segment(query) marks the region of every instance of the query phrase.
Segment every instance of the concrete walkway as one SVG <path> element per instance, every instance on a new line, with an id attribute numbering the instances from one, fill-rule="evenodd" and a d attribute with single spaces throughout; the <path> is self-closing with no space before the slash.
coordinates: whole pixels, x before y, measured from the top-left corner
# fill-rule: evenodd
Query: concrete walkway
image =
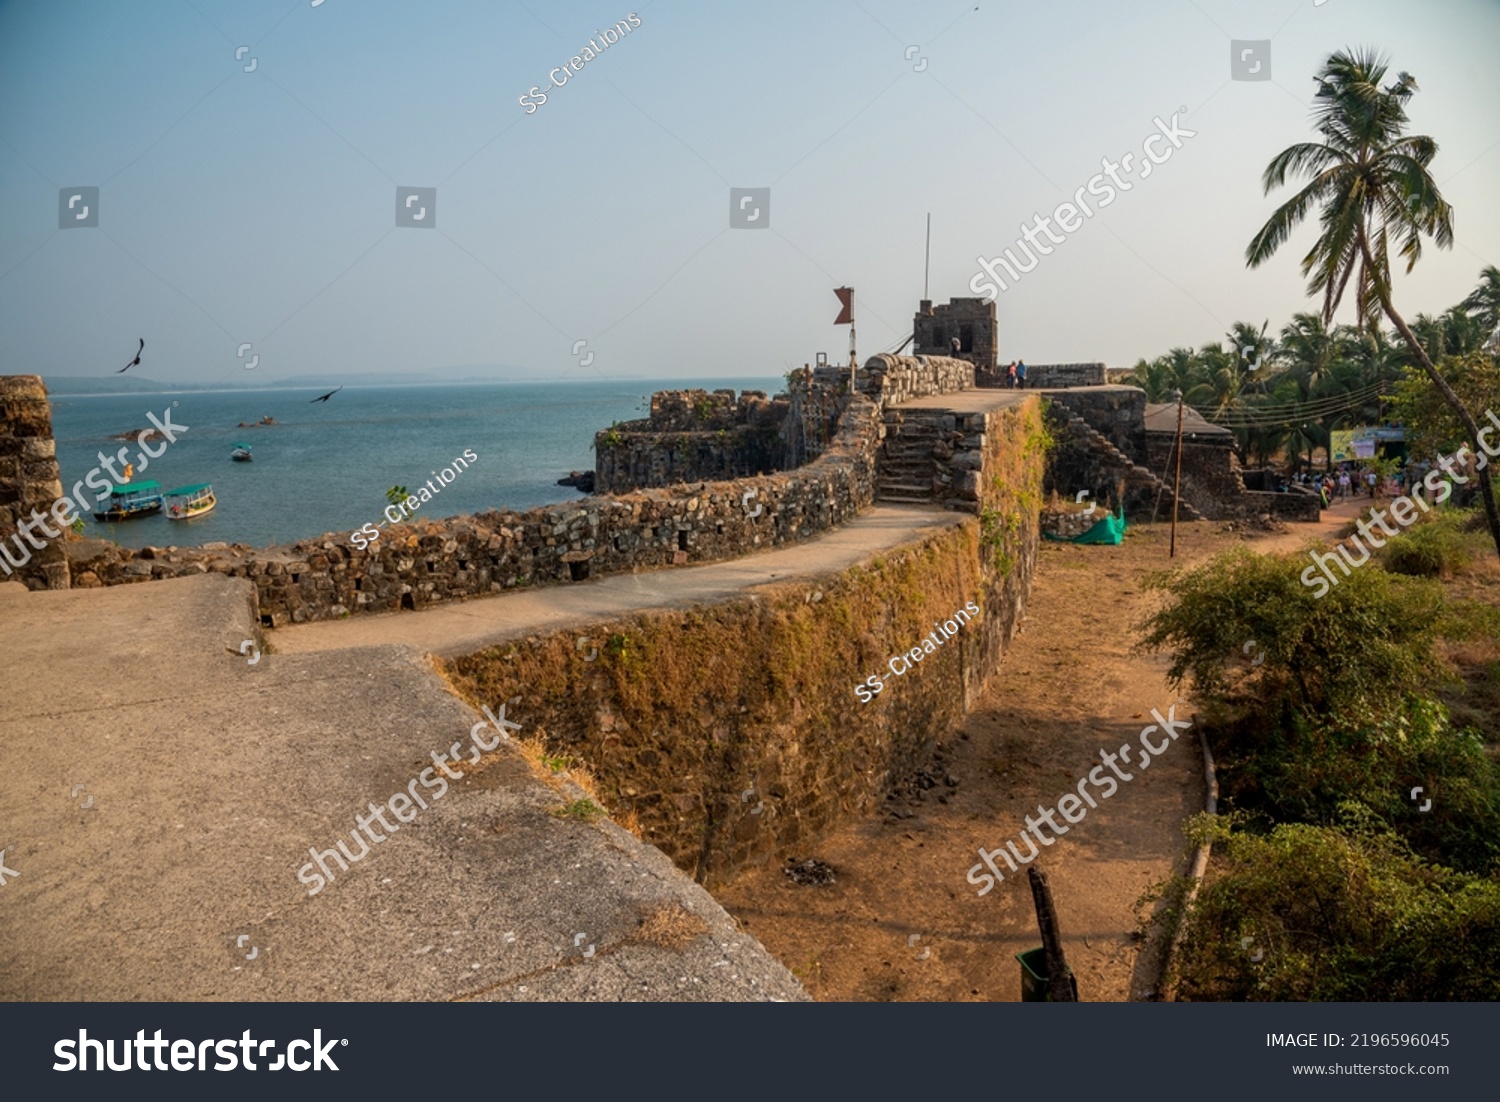
<path id="1" fill-rule="evenodd" d="M 1029 394 L 1043 391 L 1014 390 L 1003 388 L 976 388 L 970 390 L 934 395 L 917 398 L 889 407 L 894 410 L 933 409 L 965 413 L 990 412 L 1018 405 Z"/>
<path id="2" fill-rule="evenodd" d="M 512 591 L 466 602 L 441 605 L 424 611 L 368 615 L 277 629 L 272 636 L 277 653 L 296 654 L 364 646 L 401 644 L 444 655 L 468 654 L 499 641 L 533 633 L 564 630 L 646 609 L 687 607 L 694 604 L 726 600 L 761 585 L 844 570 L 868 558 L 908 543 L 925 533 L 961 523 L 967 515 L 920 507 L 877 506 L 869 509 L 853 521 L 804 544 L 762 552 L 731 561 L 664 569 L 564 585 Z"/>
<path id="3" fill-rule="evenodd" d="M 731 561 L 517 592 L 428 610 L 300 626 L 273 632 L 275 654 L 241 653 L 254 631 L 250 582 L 211 575 L 103 589 L 29 592 L 17 584 L 0 585 L 0 661 L 14 692 L 0 720 L 0 1000 L 440 1000 L 805 999 L 801 985 L 709 896 L 654 849 L 607 821 L 576 822 L 554 816 L 566 800 L 537 778 L 509 743 L 481 756 L 467 741 L 479 717 L 449 692 L 427 665 L 425 653 L 465 653 L 506 637 L 579 626 L 635 610 L 722 600 L 767 584 L 836 571 L 966 518 L 934 509 L 879 507 L 815 541 Z M 409 788 L 455 742 L 463 743 L 460 779 L 385 834 L 368 812 Z M 310 849 L 329 852 L 341 838 L 360 862 L 323 859 L 332 880 L 313 890 Z M 364 815 L 381 841 L 353 844 L 356 815 Z M 651 933 L 673 928 L 702 931 L 682 944 Z M 506 717 L 525 724 L 523 702 Z"/>
<path id="4" fill-rule="evenodd" d="M 553 815 L 566 801 L 535 776 L 512 743 L 484 755 L 469 750 L 470 728 L 482 718 L 447 691 L 415 648 L 387 646 L 306 654 L 238 654 L 253 632 L 249 581 L 209 575 L 102 589 L 28 592 L 17 583 L 0 584 L 0 663 L 10 687 L 0 735 L 0 1000 L 800 1000 L 806 997 L 796 979 L 663 855 L 607 821 L 579 822 Z M 358 863 L 324 858 L 333 878 L 314 894 L 297 871 L 341 838 Z M 464 743 L 446 792 L 417 781 L 453 743 Z M 379 840 L 351 844 L 356 815 L 365 816 Z M 413 787 L 427 806 L 388 802 Z M 511 707 L 508 719 L 525 724 L 524 707 Z M 378 804 L 387 822 L 384 831 L 369 814 Z"/>

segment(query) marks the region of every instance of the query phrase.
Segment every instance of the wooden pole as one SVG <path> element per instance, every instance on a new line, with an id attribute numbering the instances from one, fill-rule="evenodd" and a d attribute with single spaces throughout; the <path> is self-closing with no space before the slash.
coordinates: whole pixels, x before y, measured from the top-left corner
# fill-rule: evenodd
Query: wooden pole
<path id="1" fill-rule="evenodd" d="M 1178 517 L 1178 506 L 1180 498 L 1184 397 L 1180 389 L 1177 393 L 1178 411 L 1175 446 L 1176 456 L 1174 483 L 1174 495 L 1169 552 L 1169 558 L 1175 557 L 1175 541 Z"/>
<path id="2" fill-rule="evenodd" d="M 1028 872 L 1039 928 L 1044 947 L 1048 978 L 1048 1002 L 1078 1002 L 1075 984 L 1066 963 L 1057 916 L 1046 874 L 1033 866 Z"/>

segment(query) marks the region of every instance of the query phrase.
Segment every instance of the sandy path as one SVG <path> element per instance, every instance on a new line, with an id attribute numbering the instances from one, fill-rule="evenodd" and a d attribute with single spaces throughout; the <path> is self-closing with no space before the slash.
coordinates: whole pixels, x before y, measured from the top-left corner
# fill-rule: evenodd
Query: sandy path
<path id="1" fill-rule="evenodd" d="M 959 779 L 956 790 L 940 783 L 915 804 L 899 804 L 904 820 L 883 815 L 845 826 L 799 857 L 815 857 L 835 867 L 838 882 L 828 887 L 795 886 L 778 868 L 750 871 L 715 893 L 719 901 L 822 1000 L 1018 1000 L 1017 952 L 1040 945 L 1028 884 L 1023 875 L 1010 875 L 982 898 L 965 879 L 981 845 L 991 850 L 1016 837 L 1039 804 L 1052 805 L 1098 762 L 1098 750 L 1136 741 L 1155 707 L 1164 713 L 1178 698 L 1165 684 L 1166 657 L 1131 653 L 1137 626 L 1160 598 L 1141 590 L 1143 574 L 1167 566 L 1168 526 L 1142 526 L 1119 548 L 1043 543 L 1027 620 L 993 685 L 957 734 L 943 744 L 941 770 Z M 1061 918 L 1067 953 L 1085 1002 L 1130 998 L 1138 953 L 1134 904 L 1147 887 L 1181 869 L 1185 850 L 1179 824 L 1204 806 L 1200 751 L 1191 731 L 1042 853 L 1035 863 L 1048 871 Z M 1176 562 L 1193 564 L 1241 539 L 1218 523 L 1202 522 L 1179 528 Z M 1326 514 L 1322 525 L 1296 524 L 1287 533 L 1250 537 L 1256 550 L 1291 550 L 1340 526 L 1356 511 L 1347 505 Z M 1191 705 L 1178 705 L 1177 718 L 1191 717 Z"/>

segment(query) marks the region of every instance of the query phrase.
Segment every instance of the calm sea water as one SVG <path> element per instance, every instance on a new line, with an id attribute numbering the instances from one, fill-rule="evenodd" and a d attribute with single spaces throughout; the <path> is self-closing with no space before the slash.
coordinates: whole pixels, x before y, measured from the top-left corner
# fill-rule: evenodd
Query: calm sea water
<path id="1" fill-rule="evenodd" d="M 173 422 L 189 428 L 142 472 L 138 465 L 134 481 L 157 480 L 163 489 L 210 481 L 219 503 L 213 513 L 178 523 L 159 515 L 111 524 L 88 519 L 86 533 L 131 546 L 188 546 L 218 540 L 265 546 L 351 529 L 381 519 L 386 489 L 399 483 L 414 491 L 430 479 L 441 491 L 416 515 L 439 518 L 493 508 L 523 510 L 544 504 L 582 500 L 575 489 L 554 485 L 557 478 L 593 467 L 593 434 L 611 423 L 646 416 L 646 396 L 656 390 L 689 386 L 751 388 L 773 393 L 784 387 L 780 377 L 693 382 L 640 380 L 410 387 L 347 387 L 326 403 L 309 403 L 320 391 L 304 389 L 53 398 L 53 427 L 65 492 L 123 445 L 133 463 L 138 450 L 133 440 L 110 440 L 111 435 L 146 427 L 171 404 Z M 445 488 L 434 475 L 467 449 L 479 456 Z M 231 462 L 230 451 L 237 441 L 252 445 L 254 462 Z M 266 415 L 278 421 L 272 427 L 236 428 Z"/>

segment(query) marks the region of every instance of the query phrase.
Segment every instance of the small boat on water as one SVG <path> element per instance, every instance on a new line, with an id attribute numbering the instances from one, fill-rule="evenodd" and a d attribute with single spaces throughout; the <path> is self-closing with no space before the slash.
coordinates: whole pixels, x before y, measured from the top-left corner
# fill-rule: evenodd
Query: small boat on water
<path id="1" fill-rule="evenodd" d="M 231 455 L 231 459 L 235 461 L 244 462 L 252 461 L 253 457 L 251 445 L 243 443 L 235 443 Z"/>
<path id="2" fill-rule="evenodd" d="M 180 487 L 166 492 L 163 496 L 167 518 L 173 520 L 185 520 L 211 512 L 216 507 L 216 498 L 210 484 L 205 483 Z"/>
<path id="3" fill-rule="evenodd" d="M 105 509 L 93 512 L 94 518 L 99 521 L 115 521 L 134 518 L 160 512 L 163 506 L 163 497 L 159 484 L 155 481 L 144 481 L 114 487 L 111 491 Z"/>

